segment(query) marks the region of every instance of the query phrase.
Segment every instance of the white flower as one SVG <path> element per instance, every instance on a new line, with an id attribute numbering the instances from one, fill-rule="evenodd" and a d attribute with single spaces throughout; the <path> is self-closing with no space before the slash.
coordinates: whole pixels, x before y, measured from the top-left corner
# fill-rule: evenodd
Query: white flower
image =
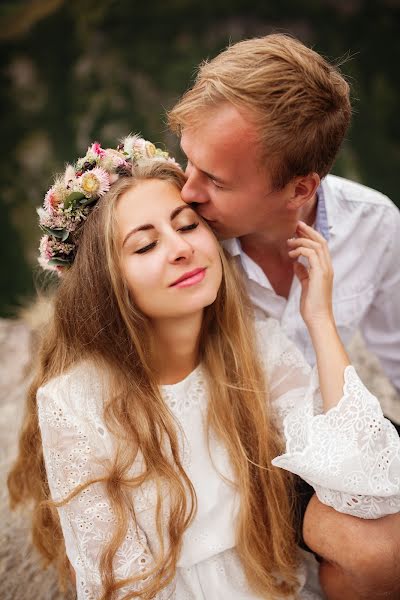
<path id="1" fill-rule="evenodd" d="M 79 185 L 86 197 L 91 198 L 97 198 L 102 196 L 109 190 L 110 186 L 110 182 L 108 173 L 103 169 L 99 167 L 95 167 L 95 168 L 91 170 L 84 173 L 79 179 Z"/>
<path id="2" fill-rule="evenodd" d="M 119 151 L 112 149 L 105 149 L 102 157 L 101 157 L 99 165 L 109 173 L 115 171 L 118 167 L 122 165 L 126 162 L 123 155 Z"/>
<path id="3" fill-rule="evenodd" d="M 146 141 L 142 138 L 136 135 L 134 136 L 129 136 L 122 141 L 124 150 L 132 160 L 137 160 L 141 158 L 147 157 L 146 146 Z"/>
<path id="4" fill-rule="evenodd" d="M 65 186 L 69 186 L 71 182 L 72 182 L 76 179 L 75 170 L 71 165 L 67 165 L 64 175 L 64 184 Z"/>

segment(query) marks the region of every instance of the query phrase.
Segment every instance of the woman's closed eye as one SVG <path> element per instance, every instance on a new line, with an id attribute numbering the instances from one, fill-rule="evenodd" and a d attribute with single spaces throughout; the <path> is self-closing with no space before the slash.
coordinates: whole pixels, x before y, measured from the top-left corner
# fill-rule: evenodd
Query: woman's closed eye
<path id="1" fill-rule="evenodd" d="M 143 254 L 151 250 L 157 245 L 158 241 L 159 240 L 156 240 L 152 242 L 143 246 L 135 251 L 135 254 Z M 189 232 L 194 230 L 198 227 L 199 223 L 198 221 L 178 228 L 177 231 L 184 233 Z"/>
<path id="2" fill-rule="evenodd" d="M 183 226 L 178 229 L 178 231 L 184 232 L 191 231 L 197 228 L 199 224 L 199 222 L 195 222 L 189 225 Z"/>
<path id="3" fill-rule="evenodd" d="M 135 254 L 142 254 L 147 252 L 156 246 L 157 242 L 158 241 L 154 241 L 142 247 L 135 251 Z"/>

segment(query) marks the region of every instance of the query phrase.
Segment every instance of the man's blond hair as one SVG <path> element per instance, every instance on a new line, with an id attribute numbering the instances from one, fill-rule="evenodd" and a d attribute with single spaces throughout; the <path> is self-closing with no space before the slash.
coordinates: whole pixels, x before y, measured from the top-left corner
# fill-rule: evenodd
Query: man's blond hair
<path id="1" fill-rule="evenodd" d="M 235 106 L 254 123 L 257 129 L 261 146 L 261 161 L 269 166 L 274 185 L 278 188 L 282 187 L 295 176 L 316 172 L 322 178 L 329 172 L 350 122 L 351 110 L 349 85 L 336 67 L 329 63 L 319 54 L 292 37 L 281 34 L 272 34 L 267 36 L 243 41 L 229 47 L 212 60 L 205 62 L 200 66 L 194 86 L 186 92 L 169 114 L 169 122 L 172 129 L 179 134 L 184 128 L 198 125 L 212 110 L 227 102 Z"/>

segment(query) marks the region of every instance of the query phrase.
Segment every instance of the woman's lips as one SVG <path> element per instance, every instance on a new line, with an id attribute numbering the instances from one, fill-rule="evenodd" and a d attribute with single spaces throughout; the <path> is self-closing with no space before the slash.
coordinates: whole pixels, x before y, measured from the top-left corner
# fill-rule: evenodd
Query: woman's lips
<path id="1" fill-rule="evenodd" d="M 178 288 L 188 287 L 196 284 L 200 282 L 204 279 L 206 272 L 206 268 L 200 268 L 202 269 L 197 269 L 184 275 L 169 287 L 180 287 Z"/>

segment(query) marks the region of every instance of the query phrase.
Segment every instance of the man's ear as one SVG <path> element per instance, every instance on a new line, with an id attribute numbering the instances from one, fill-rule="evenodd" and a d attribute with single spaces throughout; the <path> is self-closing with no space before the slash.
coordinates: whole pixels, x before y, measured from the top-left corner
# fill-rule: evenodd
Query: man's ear
<path id="1" fill-rule="evenodd" d="M 287 208 L 290 210 L 297 210 L 312 198 L 320 184 L 320 176 L 316 173 L 307 174 L 309 175 L 296 177 L 288 184 L 290 187 L 290 195 L 287 204 Z"/>

